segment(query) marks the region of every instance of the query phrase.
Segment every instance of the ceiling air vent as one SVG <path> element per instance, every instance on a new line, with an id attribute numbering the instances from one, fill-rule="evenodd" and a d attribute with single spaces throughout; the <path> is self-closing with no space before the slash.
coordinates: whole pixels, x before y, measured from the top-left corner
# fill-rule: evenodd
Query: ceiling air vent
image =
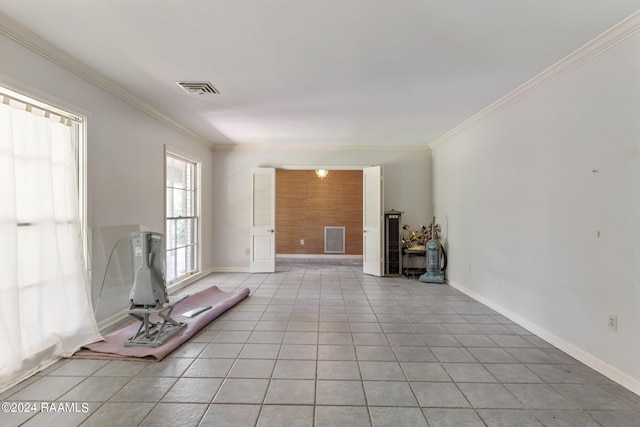
<path id="1" fill-rule="evenodd" d="M 189 82 L 176 82 L 179 86 L 183 88 L 187 93 L 192 94 L 197 94 L 201 95 L 206 94 L 219 94 L 220 92 L 209 82 L 195 82 L 191 81 Z"/>

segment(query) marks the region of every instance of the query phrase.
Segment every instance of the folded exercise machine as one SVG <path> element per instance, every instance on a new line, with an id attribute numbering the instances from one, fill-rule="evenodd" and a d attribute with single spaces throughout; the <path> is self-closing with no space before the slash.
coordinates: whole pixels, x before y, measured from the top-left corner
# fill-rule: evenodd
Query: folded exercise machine
<path id="1" fill-rule="evenodd" d="M 160 233 L 144 231 L 140 232 L 133 232 L 129 236 L 133 274 L 133 285 L 130 295 L 130 308 L 124 312 L 142 322 L 136 334 L 125 342 L 124 346 L 138 346 L 157 347 L 182 329 L 186 327 L 186 323 L 177 321 L 171 318 L 171 312 L 177 304 L 190 296 L 184 295 L 172 297 L 168 297 L 164 275 L 164 235 Z"/>

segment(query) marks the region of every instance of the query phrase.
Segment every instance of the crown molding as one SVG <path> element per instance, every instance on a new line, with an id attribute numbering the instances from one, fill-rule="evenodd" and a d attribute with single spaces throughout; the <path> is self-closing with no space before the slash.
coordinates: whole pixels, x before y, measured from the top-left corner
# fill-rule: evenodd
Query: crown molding
<path id="1" fill-rule="evenodd" d="M 155 118 L 172 128 L 202 144 L 214 149 L 223 150 L 286 150 L 325 151 L 329 150 L 344 151 L 420 151 L 429 150 L 428 145 L 367 145 L 311 144 L 216 144 L 193 132 L 142 100 L 133 95 L 89 66 L 31 31 L 0 12 L 0 33 L 67 70 Z"/>
<path id="2" fill-rule="evenodd" d="M 67 70 L 126 102 L 136 108 L 157 119 L 170 127 L 204 145 L 211 147 L 215 146 L 212 142 L 193 132 L 142 100 L 135 96 L 87 65 L 6 16 L 0 13 L 0 33 Z"/>
<path id="3" fill-rule="evenodd" d="M 496 113 L 508 108 L 512 105 L 524 99 L 552 82 L 568 73 L 640 31 L 640 10 L 639 10 L 589 42 L 579 48 L 567 56 L 506 95 L 444 134 L 429 144 L 430 149 L 447 142 L 459 133 Z"/>
<path id="4" fill-rule="evenodd" d="M 421 145 L 393 145 L 389 144 L 371 145 L 362 145 L 352 144 L 348 145 L 334 144 L 273 144 L 269 143 L 263 144 L 253 143 L 241 144 L 216 144 L 214 149 L 219 150 L 253 150 L 260 151 L 269 150 L 292 151 L 430 151 L 429 146 L 425 144 Z"/>

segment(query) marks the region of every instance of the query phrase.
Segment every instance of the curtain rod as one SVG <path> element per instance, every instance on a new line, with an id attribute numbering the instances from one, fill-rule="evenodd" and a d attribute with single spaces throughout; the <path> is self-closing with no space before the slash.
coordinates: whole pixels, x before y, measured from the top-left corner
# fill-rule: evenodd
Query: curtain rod
<path id="1" fill-rule="evenodd" d="M 42 112 L 41 115 L 52 120 L 58 119 L 57 121 L 65 125 L 70 126 L 74 122 L 78 123 L 82 122 L 82 118 L 64 110 L 55 107 L 29 97 L 10 90 L 4 87 L 0 86 L 0 96 L 2 96 L 2 103 L 8 106 L 21 109 L 38 115 L 38 111 Z"/>

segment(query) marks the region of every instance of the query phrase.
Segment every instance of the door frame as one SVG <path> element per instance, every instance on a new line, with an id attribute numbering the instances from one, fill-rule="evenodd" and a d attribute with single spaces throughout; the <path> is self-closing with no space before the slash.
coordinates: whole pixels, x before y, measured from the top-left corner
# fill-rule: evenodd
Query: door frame
<path id="1" fill-rule="evenodd" d="M 287 170 L 307 170 L 326 169 L 330 171 L 333 170 L 359 170 L 363 172 L 363 178 L 364 176 L 364 169 L 374 166 L 380 166 L 382 175 L 382 165 L 373 165 L 369 164 L 365 165 L 339 165 L 317 164 L 305 165 L 283 165 L 258 167 L 258 169 L 263 168 L 269 168 Z M 384 207 L 384 181 L 381 182 L 380 193 L 382 209 Z M 384 249 L 382 239 L 380 240 L 380 252 L 381 256 L 384 256 Z M 276 184 L 274 181 L 274 195 L 275 193 L 275 188 Z M 365 201 L 363 196 L 363 211 Z M 250 209 L 253 213 L 253 204 Z M 364 259 L 363 261 L 363 273 L 364 271 Z M 276 206 L 274 209 L 274 218 L 275 214 Z M 364 231 L 364 223 L 363 225 L 363 233 Z M 274 234 L 274 242 L 275 240 L 275 232 Z M 382 271 L 381 269 L 380 275 L 382 275 Z M 380 265 L 383 265 L 383 260 Z M 363 249 L 363 256 L 364 254 L 364 247 Z M 256 168 L 252 168 L 252 170 Z"/>
<path id="2" fill-rule="evenodd" d="M 383 276 L 385 259 L 384 240 L 384 228 L 383 224 L 384 212 L 384 182 L 382 166 L 378 166 L 364 167 L 363 172 L 363 231 L 362 235 L 363 241 L 363 273 L 378 276 Z"/>
<path id="3" fill-rule="evenodd" d="M 249 269 L 251 273 L 271 273 L 275 272 L 275 261 L 276 257 L 275 250 L 275 191 L 276 187 L 275 176 L 276 169 L 271 167 L 259 167 L 251 169 L 251 192 L 250 233 L 250 267 Z M 262 199 L 262 210 L 259 220 L 260 224 L 256 224 L 255 211 L 255 194 L 256 182 L 255 177 L 259 175 L 267 179 L 261 183 L 268 185 L 267 191 L 270 194 L 263 194 Z"/>

